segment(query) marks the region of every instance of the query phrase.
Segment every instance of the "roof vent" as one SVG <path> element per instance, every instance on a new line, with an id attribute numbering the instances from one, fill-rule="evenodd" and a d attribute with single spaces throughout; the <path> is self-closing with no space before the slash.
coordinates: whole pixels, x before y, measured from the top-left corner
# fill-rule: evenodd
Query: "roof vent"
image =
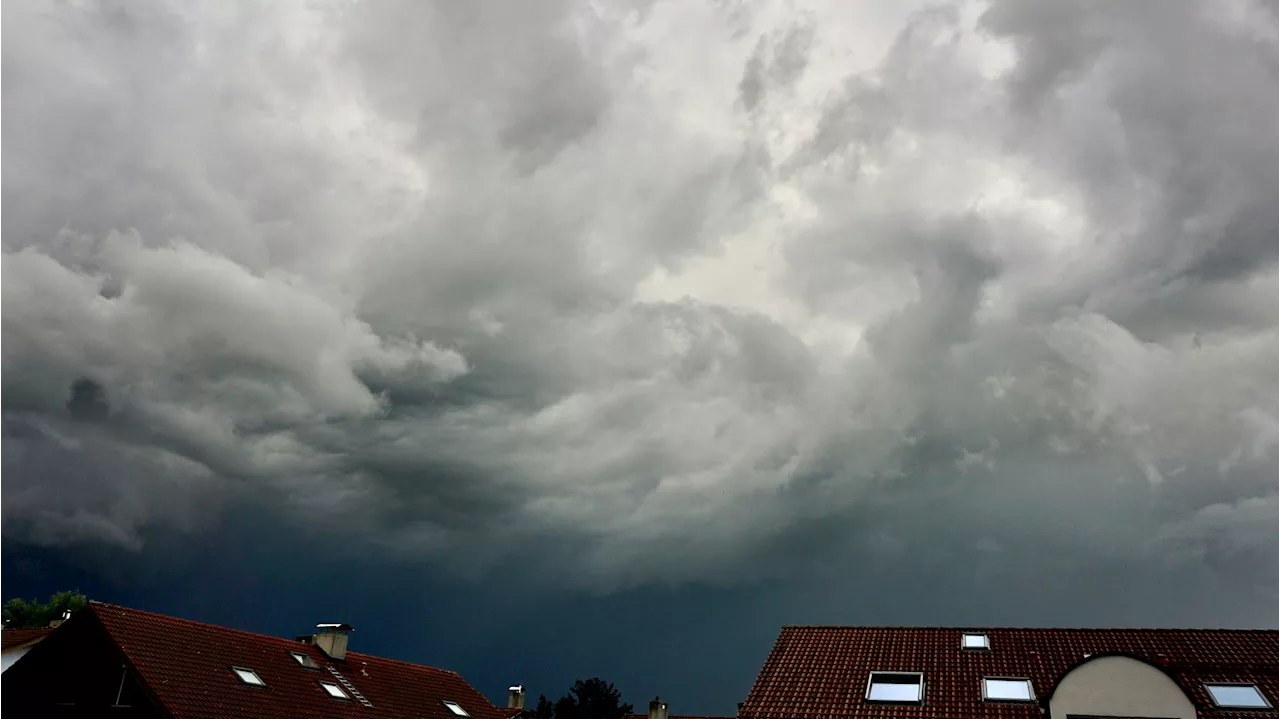
<path id="1" fill-rule="evenodd" d="M 659 697 L 655 697 L 649 704 L 648 715 L 648 719 L 668 719 L 668 709 L 667 704 L 661 701 Z"/>
<path id="2" fill-rule="evenodd" d="M 519 709 L 523 710 L 525 706 L 525 692 L 522 685 L 514 685 L 509 687 L 508 696 L 507 708 Z"/>
<path id="3" fill-rule="evenodd" d="M 330 658 L 336 660 L 344 659 L 348 643 L 348 632 L 352 631 L 352 626 L 342 623 L 322 623 L 316 625 L 317 632 L 312 637 L 312 643 L 318 647 Z"/>

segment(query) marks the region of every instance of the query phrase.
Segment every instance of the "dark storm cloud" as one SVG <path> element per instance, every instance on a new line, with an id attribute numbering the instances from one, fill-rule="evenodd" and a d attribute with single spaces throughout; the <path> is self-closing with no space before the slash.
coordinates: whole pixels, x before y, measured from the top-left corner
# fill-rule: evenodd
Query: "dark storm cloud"
<path id="1" fill-rule="evenodd" d="M 68 411 L 73 418 L 89 421 L 102 421 L 108 417 L 110 410 L 110 405 L 103 389 L 99 384 L 88 378 L 80 378 L 71 384 L 71 396 L 66 405 Z"/>
<path id="2" fill-rule="evenodd" d="M 995 577 L 1051 572 L 1085 578 L 1092 562 L 1213 572 L 1244 593 L 1264 592 L 1276 550 L 1276 90 L 1274 17 L 1254 4 L 965 4 L 914 11 L 815 3 L 788 5 L 658 3 L 604 10 L 580 3 L 57 4 L 29 1 L 5 7 L 4 311 L 5 536 L 29 541 L 143 543 L 152 529 L 202 531 L 190 508 L 249 498 L 306 523 L 340 517 L 355 537 L 400 555 L 478 566 L 519 558 L 597 589 L 661 582 L 737 582 L 828 566 L 977 565 Z"/>

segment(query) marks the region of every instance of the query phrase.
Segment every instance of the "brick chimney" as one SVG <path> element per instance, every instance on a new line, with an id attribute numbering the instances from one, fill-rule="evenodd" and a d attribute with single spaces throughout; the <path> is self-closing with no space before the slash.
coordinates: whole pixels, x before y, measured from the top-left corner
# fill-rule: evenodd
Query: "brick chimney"
<path id="1" fill-rule="evenodd" d="M 509 687 L 508 694 L 507 708 L 521 709 L 522 711 L 525 707 L 525 692 L 522 685 L 514 685 Z"/>
<path id="2" fill-rule="evenodd" d="M 342 623 L 322 623 L 316 625 L 317 632 L 312 636 L 312 643 L 318 647 L 330 658 L 336 660 L 344 659 L 348 643 L 348 632 L 352 631 L 352 626 Z"/>
<path id="3" fill-rule="evenodd" d="M 668 719 L 668 708 L 666 703 L 661 701 L 659 697 L 655 697 L 649 704 L 648 715 L 648 719 Z"/>

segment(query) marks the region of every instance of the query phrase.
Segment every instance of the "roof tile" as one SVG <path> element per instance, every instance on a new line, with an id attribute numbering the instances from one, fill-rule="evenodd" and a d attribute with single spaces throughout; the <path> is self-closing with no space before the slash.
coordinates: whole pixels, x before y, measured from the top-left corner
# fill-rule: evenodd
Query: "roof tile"
<path id="1" fill-rule="evenodd" d="M 53 630 L 49 628 L 36 628 L 30 629 L 18 628 L 0 630 L 0 651 L 6 651 L 38 641 L 49 635 Z"/>
<path id="2" fill-rule="evenodd" d="M 918 717 L 969 719 L 974 717 L 1031 718 L 1040 716 L 1038 704 L 994 703 L 981 700 L 980 678 L 999 676 L 1031 679 L 1037 699 L 1047 695 L 1064 673 L 1090 654 L 1118 653 L 1139 656 L 1163 668 L 1183 689 L 1202 713 L 1216 717 L 1277 717 L 1276 712 L 1234 712 L 1215 710 L 1201 683 L 1215 681 L 1254 682 L 1274 707 L 1277 703 L 1277 631 L 1264 630 L 919 628 L 784 626 L 738 715 L 757 719 L 794 719 Z M 886 705 L 863 702 L 868 678 L 872 671 L 923 671 L 926 683 L 924 704 L 919 706 Z M 988 650 L 961 649 L 961 633 L 987 633 L 991 644 Z"/>
<path id="3" fill-rule="evenodd" d="M 455 719 L 442 703 L 445 699 L 459 703 L 474 719 L 503 719 L 498 709 L 454 672 L 352 652 L 339 661 L 331 660 L 318 647 L 292 640 L 250 633 L 93 601 L 87 607 L 106 628 L 151 691 L 175 719 L 215 716 L 231 719 L 330 717 L 369 719 Z M 337 669 L 372 705 L 371 709 L 356 701 L 331 698 L 318 683 L 335 681 L 329 669 Z M 261 687 L 244 684 L 231 672 L 232 665 L 252 669 L 266 684 Z M 306 653 L 319 669 L 303 668 L 289 653 Z"/>

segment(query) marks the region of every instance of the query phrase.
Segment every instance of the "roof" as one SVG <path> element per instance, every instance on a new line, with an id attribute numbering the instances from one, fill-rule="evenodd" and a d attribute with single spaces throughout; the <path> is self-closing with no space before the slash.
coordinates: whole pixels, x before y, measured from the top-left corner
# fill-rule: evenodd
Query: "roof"
<path id="1" fill-rule="evenodd" d="M 503 719 L 496 707 L 454 672 L 352 652 L 338 662 L 327 657 L 318 647 L 293 640 L 262 635 L 91 601 L 85 609 L 103 625 L 154 698 L 175 718 L 219 716 L 227 719 L 327 717 L 358 717 L 362 719 L 458 719 L 441 703 L 446 700 L 460 704 L 474 719 Z M 369 708 L 356 701 L 331 698 L 319 685 L 319 681 L 337 682 L 330 669 L 336 670 L 373 705 Z M 245 685 L 231 670 L 232 666 L 253 669 L 266 686 Z M 309 655 L 318 668 L 304 668 L 289 653 L 300 652 Z"/>
<path id="2" fill-rule="evenodd" d="M 1274 708 L 1277 704 L 1277 648 L 1280 635 L 1274 630 L 1115 629 L 1036 629 L 784 626 L 738 715 L 757 719 L 803 719 L 863 717 L 1040 717 L 1039 704 L 994 704 L 981 700 L 980 683 L 983 677 L 1030 678 L 1037 698 L 1047 697 L 1061 677 L 1089 655 L 1124 654 L 1141 658 L 1161 668 L 1178 683 L 1203 716 L 1277 717 L 1276 711 L 1211 711 L 1212 703 L 1201 684 L 1205 682 L 1226 681 L 1256 684 Z M 926 684 L 925 702 L 922 706 L 882 705 L 862 702 L 872 671 L 924 672 Z M 989 636 L 990 650 L 961 649 L 961 633 L 981 633 Z"/>
<path id="3" fill-rule="evenodd" d="M 7 628 L 0 631 L 0 651 L 8 651 L 30 645 L 48 636 L 53 630 L 49 628 L 35 628 L 31 629 L 17 628 Z"/>
<path id="4" fill-rule="evenodd" d="M 668 719 L 734 719 L 733 717 L 702 715 L 675 715 L 673 714 L 668 716 Z M 628 719 L 648 719 L 648 713 L 644 714 L 632 714 L 628 715 Z"/>

